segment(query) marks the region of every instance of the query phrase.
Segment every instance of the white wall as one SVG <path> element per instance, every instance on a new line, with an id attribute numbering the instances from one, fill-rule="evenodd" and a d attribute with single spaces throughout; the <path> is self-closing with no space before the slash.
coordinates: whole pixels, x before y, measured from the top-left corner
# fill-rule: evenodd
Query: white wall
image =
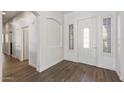
<path id="1" fill-rule="evenodd" d="M 79 20 L 86 18 L 92 17 L 96 17 L 97 21 L 97 38 L 96 36 L 97 40 L 97 66 L 99 67 L 115 70 L 116 68 L 115 69 L 116 55 L 116 42 L 117 44 L 116 39 L 116 13 L 114 12 L 71 12 L 73 13 L 66 14 L 64 17 L 64 59 L 73 61 L 78 62 L 79 62 L 78 57 L 78 42 L 77 44 L 78 40 L 77 41 L 78 37 L 78 24 Z M 102 39 L 101 37 L 102 33 L 101 35 L 102 29 L 102 18 L 107 16 L 111 16 L 112 18 L 112 40 L 111 38 L 112 42 L 112 54 L 110 55 L 103 54 L 102 47 Z M 69 44 L 68 39 L 69 41 L 68 36 L 68 25 L 70 24 L 74 24 L 74 50 L 69 50 L 68 46 Z"/>
<path id="2" fill-rule="evenodd" d="M 21 61 L 22 61 L 22 57 L 23 53 L 22 54 L 23 48 L 22 50 L 23 46 L 22 43 L 23 45 L 23 33 L 21 27 L 20 28 L 19 24 L 15 23 L 13 26 L 12 35 L 12 43 L 13 43 L 12 47 L 13 45 L 12 50 L 12 56 L 20 60 Z M 18 25 L 18 26 L 17 27 L 17 25 Z"/>
<path id="3" fill-rule="evenodd" d="M 28 60 L 29 58 L 29 31 L 30 31 L 29 27 L 25 27 L 27 28 L 23 28 L 23 60 Z"/>
<path id="4" fill-rule="evenodd" d="M 42 71 L 53 65 L 54 65 L 62 60 L 63 60 L 64 56 L 63 58 L 64 54 L 63 53 L 64 50 L 63 49 L 63 37 L 62 39 L 63 35 L 63 13 L 61 12 L 40 12 L 41 16 L 41 27 L 40 42 L 43 42 L 40 45 L 41 49 L 40 53 L 41 52 L 40 56 L 41 55 L 40 71 Z"/>
<path id="5" fill-rule="evenodd" d="M 36 21 L 37 23 L 36 18 L 35 16 L 35 22 L 34 20 L 33 24 L 30 25 L 29 30 L 29 64 L 33 66 L 33 67 L 37 67 L 38 58 L 38 54 L 39 44 L 40 43 L 39 38 L 39 32 L 36 28 L 36 23 L 37 25 Z"/>
<path id="6" fill-rule="evenodd" d="M 2 37 L 2 15 L 0 11 L 0 37 Z M 2 58 L 2 38 L 0 38 L 0 58 L 1 60 Z M 3 63 L 2 59 L 0 62 L 0 81 L 2 81 L 2 61 Z"/>
<path id="7" fill-rule="evenodd" d="M 5 27 L 5 23 L 2 27 L 3 40 L 2 48 L 2 52 L 5 53 L 6 49 L 5 42 L 5 34 L 6 30 Z"/>
<path id="8" fill-rule="evenodd" d="M 3 27 L 3 31 L 4 29 L 3 33 L 5 36 L 4 41 L 3 45 L 4 43 L 3 47 L 4 45 L 3 52 L 4 53 L 8 55 L 10 55 L 10 38 L 9 40 L 10 36 L 10 33 L 9 32 L 11 31 L 9 27 L 10 26 L 9 22 L 7 25 L 6 23 Z"/>
<path id="9" fill-rule="evenodd" d="M 120 21 L 121 23 L 120 19 L 121 21 L 120 14 L 119 12 L 115 13 L 117 14 L 117 51 L 116 49 L 117 53 L 117 58 L 115 66 L 116 66 L 116 71 L 119 76 L 120 76 L 120 55 L 121 57 L 120 52 L 120 33 L 121 29 L 121 25 Z"/>
<path id="10" fill-rule="evenodd" d="M 116 67 L 117 71 L 117 72 L 120 77 L 120 79 L 124 81 L 124 12 L 119 12 L 118 15 L 118 33 L 119 31 L 118 36 L 118 57 L 117 55 L 118 59 L 118 60 L 116 64 L 117 64 L 117 69 Z"/>

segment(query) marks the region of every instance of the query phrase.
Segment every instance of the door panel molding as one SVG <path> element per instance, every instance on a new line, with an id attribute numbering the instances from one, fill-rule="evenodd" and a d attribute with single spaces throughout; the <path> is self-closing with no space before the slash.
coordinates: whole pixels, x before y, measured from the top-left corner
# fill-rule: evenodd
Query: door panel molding
<path id="1" fill-rule="evenodd" d="M 92 65 L 97 65 L 97 37 L 96 33 L 97 35 L 96 31 L 97 33 L 97 28 L 96 23 L 97 25 L 97 21 L 96 17 L 90 17 L 92 18 L 87 18 L 79 20 L 78 21 L 78 61 L 81 62 Z M 81 30 L 84 30 L 85 26 L 87 28 L 89 28 L 89 41 L 90 39 L 89 44 L 89 48 L 85 48 L 84 50 L 83 46 L 84 48 L 84 42 L 86 43 L 83 39 L 85 33 L 83 33 L 85 32 Z M 94 31 L 96 32 L 91 32 Z"/>

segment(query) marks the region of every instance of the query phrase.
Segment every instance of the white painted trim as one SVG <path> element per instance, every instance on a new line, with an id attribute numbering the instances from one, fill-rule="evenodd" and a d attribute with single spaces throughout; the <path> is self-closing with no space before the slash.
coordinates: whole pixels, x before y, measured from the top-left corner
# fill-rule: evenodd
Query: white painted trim
<path id="1" fill-rule="evenodd" d="M 58 25 L 59 23 L 60 29 L 60 43 L 58 45 L 52 46 L 47 46 L 50 48 L 62 48 L 62 44 L 63 46 L 62 41 L 63 37 L 62 39 L 63 34 L 62 36 L 62 30 L 63 32 L 61 21 L 60 23 L 57 19 L 49 17 L 48 17 L 45 19 L 48 20 L 46 21 L 51 20 L 57 23 Z"/>
<path id="2" fill-rule="evenodd" d="M 41 16 L 40 12 L 36 11 L 35 12 L 36 20 L 37 24 L 36 22 L 37 26 L 37 29 L 40 35 L 39 36 L 40 39 L 41 35 L 40 33 L 41 31 Z M 40 64 L 41 60 L 41 53 L 40 52 L 42 51 L 40 51 L 42 47 L 40 45 L 42 44 L 39 44 L 39 46 L 37 50 L 37 53 L 39 54 L 36 54 L 40 56 L 37 57 L 37 60 L 35 68 L 38 69 L 39 69 Z M 39 43 L 41 43 L 40 40 Z M 32 13 L 33 13 L 33 12 L 32 11 Z"/>
<path id="3" fill-rule="evenodd" d="M 29 63 L 29 65 L 35 68 L 36 68 L 35 64 Z"/>
<path id="4" fill-rule="evenodd" d="M 113 49 L 113 42 L 112 42 L 113 41 L 112 35 L 114 35 L 112 34 L 114 32 L 114 29 L 113 29 L 114 28 L 114 18 L 113 18 L 113 15 L 105 15 L 105 16 L 102 16 L 102 20 L 101 21 L 103 26 L 103 20 L 104 18 L 109 18 L 110 17 L 111 18 L 111 53 L 106 53 L 104 51 L 102 51 L 102 56 L 108 56 L 109 57 L 110 56 L 110 57 L 113 56 L 113 51 L 115 50 Z M 101 30 L 103 30 L 102 26 L 101 26 Z M 103 49 L 103 44 L 102 44 L 102 49 Z M 102 34 L 101 35 L 102 35 Z M 101 36 L 102 37 L 102 36 Z"/>
<path id="5" fill-rule="evenodd" d="M 36 70 L 39 72 L 41 72 L 47 69 L 52 66 L 53 66 L 62 61 L 64 61 L 63 57 L 62 59 L 59 60 L 53 63 L 57 63 L 55 64 L 51 64 L 53 65 L 46 67 L 48 68 L 44 68 L 40 69 L 42 68 Z"/>
<path id="6" fill-rule="evenodd" d="M 76 63 L 78 63 L 76 62 L 81 63 L 79 61 L 66 58 L 63 59 L 66 60 L 71 61 Z"/>
<path id="7" fill-rule="evenodd" d="M 98 67 L 111 70 L 114 71 L 116 71 L 112 68 L 114 67 L 109 67 L 98 64 L 95 66 Z"/>
<path id="8" fill-rule="evenodd" d="M 115 71 L 121 81 L 124 81 L 124 78 L 117 70 Z"/>
<path id="9" fill-rule="evenodd" d="M 41 27 L 40 27 L 41 26 L 41 18 L 40 17 L 41 17 L 41 13 L 39 11 L 29 11 L 32 12 L 36 16 L 36 21 L 37 23 L 36 24 L 37 24 L 37 29 L 38 30 L 41 38 L 41 34 L 40 35 Z M 39 56 L 37 57 L 37 62 L 36 62 L 36 65 L 32 64 L 29 62 L 30 65 L 36 68 L 38 71 L 39 72 L 38 68 L 39 69 L 40 61 L 41 61 L 40 51 L 41 49 L 40 48 L 41 48 L 39 43 L 39 48 L 36 50 L 38 54 L 37 55 L 39 55 Z M 40 42 L 39 42 L 40 43 Z"/>
<path id="10" fill-rule="evenodd" d="M 1 39 L 2 35 L 2 12 L 0 12 L 0 59 L 2 59 L 2 37 Z M 2 71 L 3 73 L 2 68 L 2 64 L 3 64 L 1 60 L 0 63 L 0 83 L 2 80 Z"/>
<path id="11" fill-rule="evenodd" d="M 124 82 L 124 76 L 119 76 L 120 78 L 120 80 Z"/>

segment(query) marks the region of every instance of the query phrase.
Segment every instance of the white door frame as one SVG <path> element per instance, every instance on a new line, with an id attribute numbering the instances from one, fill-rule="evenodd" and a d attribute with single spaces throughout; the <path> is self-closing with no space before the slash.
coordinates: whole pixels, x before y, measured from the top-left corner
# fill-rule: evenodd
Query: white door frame
<path id="1" fill-rule="evenodd" d="M 84 18 L 78 20 L 77 27 L 77 45 L 78 51 L 77 49 L 78 53 L 78 62 L 80 62 L 79 55 L 80 50 L 79 47 L 79 38 L 80 40 L 79 35 L 79 23 L 81 20 L 85 20 L 91 18 L 95 18 L 96 20 L 96 34 L 95 32 L 96 36 L 95 35 L 96 42 L 95 40 L 96 44 L 96 54 L 95 52 L 96 56 L 95 62 L 96 60 L 95 64 L 96 62 L 95 66 L 97 66 L 98 65 L 97 60 L 98 62 L 97 54 L 98 56 L 97 49 L 97 45 L 98 47 L 97 40 L 97 29 L 98 31 L 97 26 L 97 17 L 93 16 L 90 17 Z M 89 65 L 90 65 L 90 64 L 89 63 Z"/>
<path id="2" fill-rule="evenodd" d="M 22 52 L 23 56 L 23 60 L 29 60 L 29 31 L 26 30 L 26 35 L 28 32 L 28 42 L 27 40 L 28 44 L 27 47 L 28 45 L 28 58 L 25 59 L 25 52 L 24 54 L 25 50 L 25 29 L 29 29 L 29 27 L 24 27 L 22 28 L 23 32 L 22 30 L 23 36 L 22 35 L 23 39 L 23 54 Z M 27 53 L 27 52 L 26 51 L 26 53 Z"/>
<path id="3" fill-rule="evenodd" d="M 39 32 L 39 47 L 37 49 L 37 54 L 38 52 L 37 56 L 38 54 L 36 65 L 36 70 L 39 72 L 41 72 L 40 67 L 41 63 L 40 65 L 40 62 L 43 57 L 39 56 L 41 55 L 40 51 L 41 53 L 41 48 L 43 48 L 41 45 L 42 42 L 40 41 L 41 39 L 41 13 L 38 11 L 29 11 L 32 12 L 36 17 L 36 30 L 40 31 Z"/>
<path id="4" fill-rule="evenodd" d="M 2 59 L 2 12 L 0 12 L 0 59 Z M 1 60 L 0 63 L 0 83 L 2 80 L 2 70 L 3 64 L 3 60 Z"/>

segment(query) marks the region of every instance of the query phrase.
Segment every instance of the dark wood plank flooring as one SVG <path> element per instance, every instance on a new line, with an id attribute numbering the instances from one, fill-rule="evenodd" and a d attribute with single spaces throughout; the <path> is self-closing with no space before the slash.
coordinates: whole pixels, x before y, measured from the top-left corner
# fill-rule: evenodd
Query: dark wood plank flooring
<path id="1" fill-rule="evenodd" d="M 6 82 L 120 82 L 119 78 L 115 72 L 110 70 L 105 69 L 80 63 L 77 63 L 69 61 L 63 61 L 55 65 L 40 73 L 36 71 L 36 69 L 30 66 L 29 66 L 27 61 L 21 62 L 9 56 L 4 56 L 3 59 L 4 59 L 3 76 L 3 81 Z"/>

